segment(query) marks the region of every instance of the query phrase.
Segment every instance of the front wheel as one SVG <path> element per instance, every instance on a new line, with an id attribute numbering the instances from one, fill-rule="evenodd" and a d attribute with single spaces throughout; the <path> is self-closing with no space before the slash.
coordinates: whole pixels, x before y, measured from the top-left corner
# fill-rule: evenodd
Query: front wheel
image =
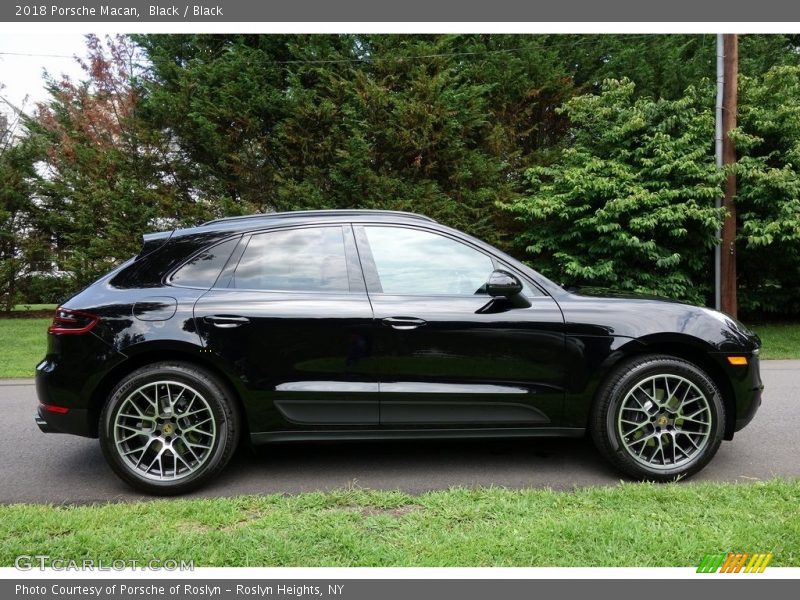
<path id="1" fill-rule="evenodd" d="M 723 438 L 725 418 L 724 407 L 719 390 L 707 374 L 690 362 L 670 356 L 650 355 L 633 359 L 618 367 L 598 392 L 590 424 L 593 439 L 600 452 L 617 468 L 631 477 L 642 480 L 669 481 L 692 475 L 702 469 L 716 453 Z"/>
<path id="2" fill-rule="evenodd" d="M 239 434 L 239 420 L 231 392 L 211 374 L 193 365 L 184 363 L 159 363 L 146 366 L 125 377 L 112 392 L 100 416 L 100 441 L 105 458 L 116 474 L 136 489 L 150 493 L 164 495 L 184 493 L 201 485 L 217 474 L 228 462 L 236 447 Z"/>

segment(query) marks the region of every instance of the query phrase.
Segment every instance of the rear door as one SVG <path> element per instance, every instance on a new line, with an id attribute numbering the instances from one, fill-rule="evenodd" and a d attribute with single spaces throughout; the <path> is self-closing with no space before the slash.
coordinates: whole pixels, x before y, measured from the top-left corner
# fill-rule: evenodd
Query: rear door
<path id="1" fill-rule="evenodd" d="M 531 305 L 526 308 L 515 307 L 506 299 L 491 299 L 482 289 L 491 272 L 497 267 L 511 269 L 480 249 L 447 234 L 420 226 L 356 225 L 354 229 L 376 321 L 373 354 L 379 363 L 381 398 L 381 425 L 389 427 L 515 427 L 550 426 L 559 420 L 563 404 L 565 376 L 565 345 L 563 316 L 555 301 L 528 281 L 524 292 Z"/>
<path id="2" fill-rule="evenodd" d="M 251 432 L 375 426 L 379 422 L 378 386 L 371 354 L 373 326 L 373 316 L 359 264 L 351 226 L 335 224 L 277 229 L 246 235 L 239 250 L 240 257 L 195 305 L 195 321 L 206 349 L 225 363 L 246 391 L 245 401 Z"/>

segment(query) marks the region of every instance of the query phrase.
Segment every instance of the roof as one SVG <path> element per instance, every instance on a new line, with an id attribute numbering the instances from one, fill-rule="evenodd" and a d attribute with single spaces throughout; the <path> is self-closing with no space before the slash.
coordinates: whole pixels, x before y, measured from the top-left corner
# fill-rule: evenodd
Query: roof
<path id="1" fill-rule="evenodd" d="M 239 223 L 246 226 L 263 221 L 267 223 L 280 219 L 303 219 L 361 217 L 388 217 L 414 219 L 435 222 L 432 218 L 420 214 L 402 211 L 359 209 L 331 209 L 327 210 L 308 210 L 257 214 L 222 218 L 203 223 L 200 227 L 206 227 L 226 223 Z"/>
<path id="2" fill-rule="evenodd" d="M 403 211 L 357 209 L 311 210 L 258 214 L 223 218 L 210 221 L 194 227 L 182 228 L 169 231 L 160 231 L 142 234 L 144 244 L 143 253 L 153 250 L 172 238 L 180 238 L 191 235 L 209 235 L 228 232 L 233 233 L 249 231 L 278 224 L 311 224 L 323 221 L 340 222 L 351 220 L 376 220 L 391 223 L 398 222 L 421 221 L 431 223 L 437 223 L 434 219 L 423 215 Z"/>

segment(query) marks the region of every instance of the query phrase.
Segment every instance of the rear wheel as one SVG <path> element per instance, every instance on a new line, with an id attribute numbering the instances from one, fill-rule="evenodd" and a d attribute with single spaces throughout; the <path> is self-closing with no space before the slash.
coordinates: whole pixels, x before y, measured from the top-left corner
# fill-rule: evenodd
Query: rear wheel
<path id="1" fill-rule="evenodd" d="M 100 418 L 100 443 L 107 461 L 118 476 L 138 490 L 163 495 L 183 493 L 198 487 L 216 475 L 227 464 L 237 445 L 239 433 L 239 421 L 231 393 L 216 377 L 202 369 L 186 363 L 159 363 L 143 367 L 124 378 L 112 392 Z"/>
<path id="2" fill-rule="evenodd" d="M 591 430 L 594 442 L 603 455 L 622 472 L 640 480 L 669 481 L 692 475 L 702 469 L 716 453 L 722 440 L 725 420 L 724 406 L 718 389 L 709 376 L 695 365 L 682 359 L 659 355 L 648 355 L 633 359 L 618 367 L 599 391 L 592 415 Z"/>

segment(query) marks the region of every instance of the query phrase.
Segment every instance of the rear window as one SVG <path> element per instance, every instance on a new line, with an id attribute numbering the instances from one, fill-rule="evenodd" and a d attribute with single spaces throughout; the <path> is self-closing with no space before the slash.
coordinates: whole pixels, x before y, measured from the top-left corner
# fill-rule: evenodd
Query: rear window
<path id="1" fill-rule="evenodd" d="M 236 237 L 223 242 L 202 251 L 181 267 L 171 276 L 171 284 L 188 287 L 208 289 L 212 287 L 233 251 L 240 238 Z"/>

